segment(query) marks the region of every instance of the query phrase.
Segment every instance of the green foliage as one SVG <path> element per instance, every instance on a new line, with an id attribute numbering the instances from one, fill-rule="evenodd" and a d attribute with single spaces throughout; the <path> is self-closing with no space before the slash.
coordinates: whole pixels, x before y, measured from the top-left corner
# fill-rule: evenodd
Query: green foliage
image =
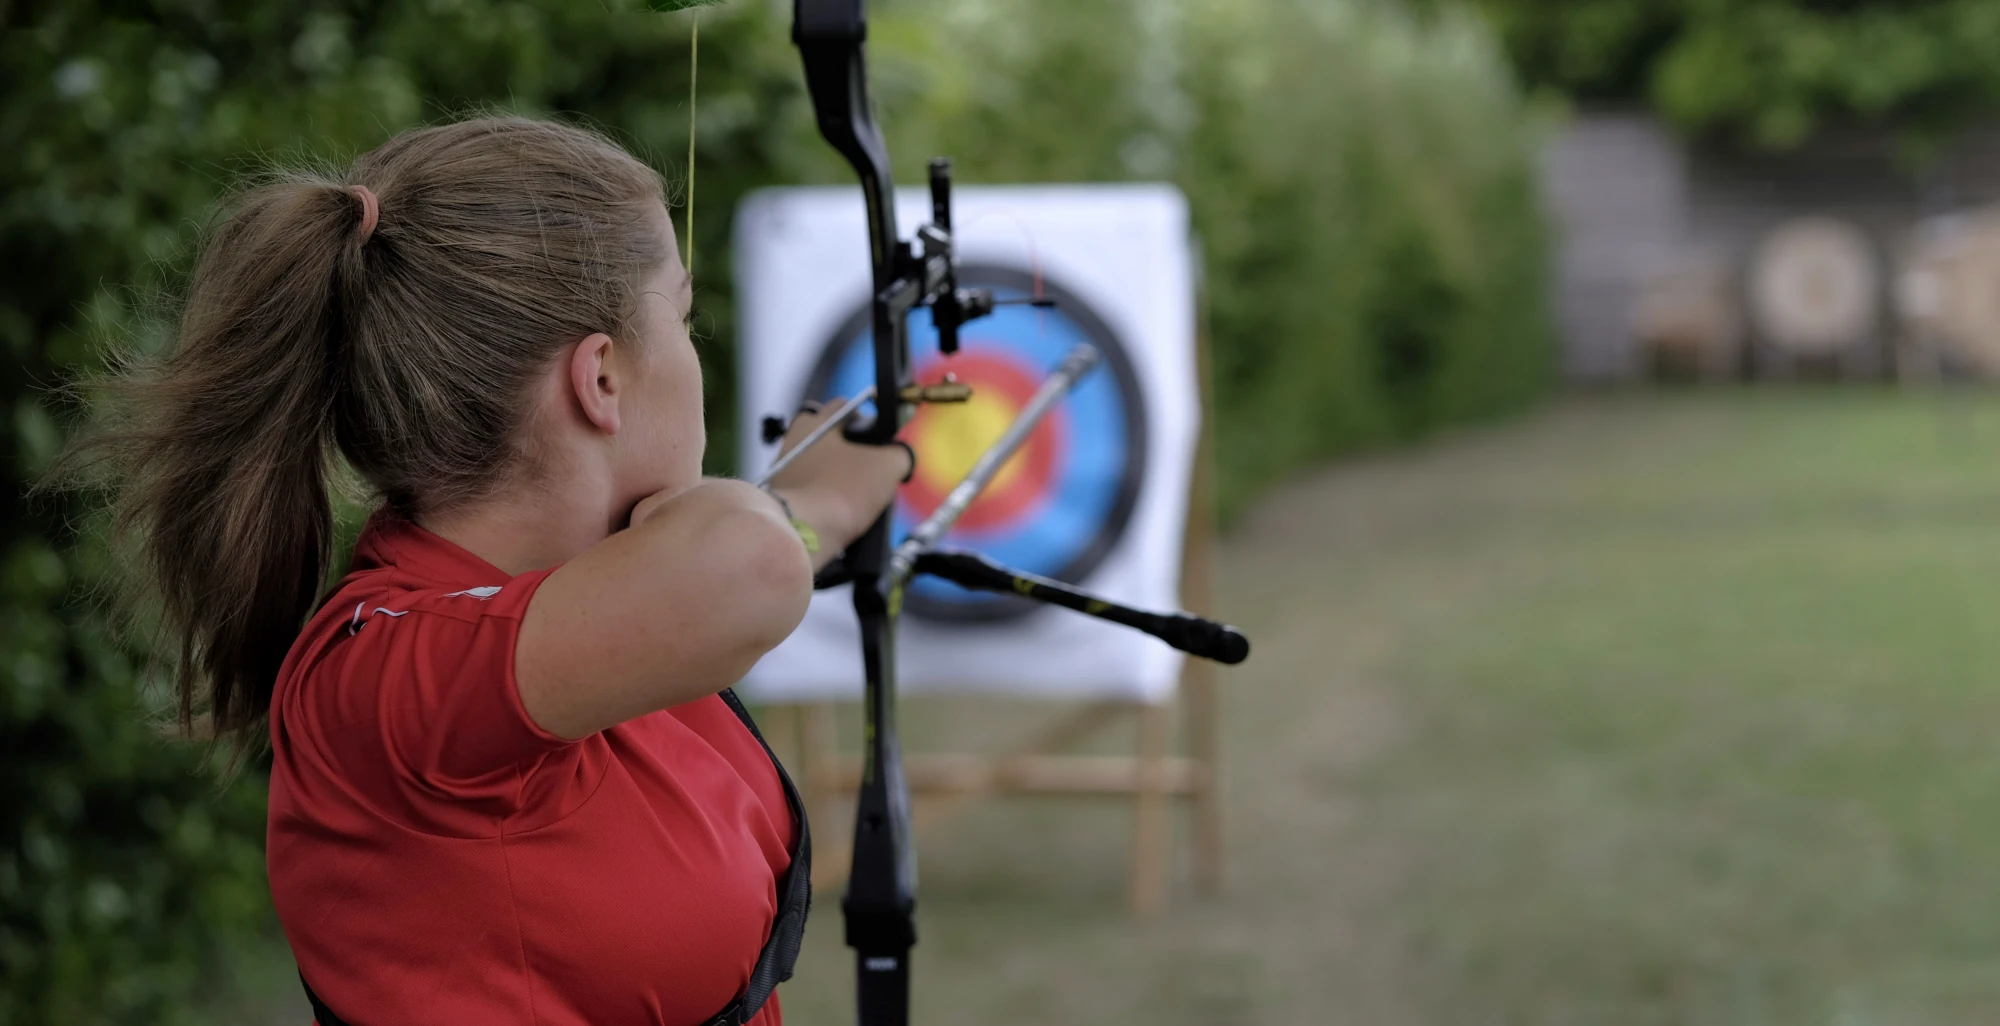
<path id="1" fill-rule="evenodd" d="M 71 569 L 49 548 L 33 539 L 14 539 L 5 571 L 0 647 L 6 651 L 0 724 L 5 846 L 0 851 L 0 962 L 6 976 L 0 1023 L 97 1022 L 109 1015 L 135 1022 L 179 1022 L 166 1013 L 201 983 L 211 937 L 254 930 L 265 922 L 268 901 L 262 871 L 263 786 L 249 779 L 221 794 L 194 770 L 192 752 L 169 748 L 153 733 L 135 699 L 134 663 L 96 625 L 64 620 L 55 611 Z"/>
<path id="2" fill-rule="evenodd" d="M 965 178 L 1006 181 L 1168 178 L 1187 193 L 1204 253 L 1223 503 L 1232 511 L 1263 485 L 1313 460 L 1515 408 L 1538 395 L 1550 379 L 1552 338 L 1545 309 L 1546 239 L 1532 179 L 1533 124 L 1483 26 L 1461 14 L 1416 20 L 1392 6 L 1345 0 L 1309 5 L 1272 0 L 1028 1 L 1003 5 L 960 3 L 941 25 L 925 4 L 893 5 L 874 33 L 878 93 L 891 117 L 891 141 L 904 180 L 916 181 L 928 153 L 952 153 Z"/>
<path id="3" fill-rule="evenodd" d="M 17 0 L 0 14 L 0 263 L 0 341 L 9 357 L 0 385 L 7 507 L 0 570 L 0 1024 L 194 1021 L 219 949 L 270 922 L 261 858 L 263 787 L 255 772 L 222 789 L 198 767 L 198 752 L 154 732 L 145 646 L 111 631 L 86 594 L 120 584 L 83 496 L 26 502 L 19 491 L 53 456 L 70 416 L 45 387 L 101 368 L 106 337 L 160 338 L 152 300 L 172 294 L 213 202 L 242 176 L 275 163 L 341 162 L 410 125 L 484 107 L 583 116 L 678 178 L 688 135 L 688 16 L 655 14 L 679 0 L 422 0 L 418 2 L 202 0 Z M 1274 0 L 1020 0 L 878 0 L 871 31 L 876 91 L 905 181 L 918 181 L 923 157 L 950 151 L 970 181 L 1170 179 L 1188 193 L 1205 251 L 1225 498 L 1232 504 L 1304 462 L 1507 409 L 1532 397 L 1548 375 L 1541 230 L 1529 176 L 1529 121 L 1479 27 L 1459 18 L 1419 23 L 1362 0 L 1300 5 Z M 799 180 L 852 181 L 811 128 L 782 4 L 745 1 L 704 12 L 694 248 L 715 471 L 731 464 L 735 377 L 727 212 L 746 190 Z"/>
<path id="4" fill-rule="evenodd" d="M 110 633 L 84 593 L 116 585 L 100 542 L 71 532 L 83 505 L 25 502 L 19 490 L 60 444 L 59 415 L 39 388 L 98 367 L 104 335 L 143 332 L 149 296 L 173 285 L 212 202 L 241 174 L 277 162 L 342 161 L 409 125 L 477 105 L 581 113 L 655 159 L 686 152 L 688 18 L 653 15 L 638 0 L 535 4 L 429 0 L 423 3 L 33 0 L 0 7 L 0 148 L 0 265 L 0 341 L 8 355 L 0 384 L 7 534 L 0 547 L 0 1024 L 201 1021 L 190 1000 L 209 986 L 216 948 L 270 922 L 262 864 L 263 786 L 253 773 L 224 790 L 198 769 L 199 751 L 162 738 L 146 723 L 141 648 Z M 740 190 L 777 179 L 778 150 L 801 143 L 783 111 L 796 97 L 794 58 L 759 4 L 708 14 L 704 56 L 704 158 L 733 172 L 704 181 L 710 209 L 726 209 Z M 697 250 L 720 250 L 728 219 L 698 223 Z M 724 358 L 714 387 L 732 388 Z"/>
<path id="5" fill-rule="evenodd" d="M 2000 100 L 2000 5 L 1987 0 L 1575 0 L 1474 0 L 1492 14 L 1527 80 L 1562 89 L 1584 99 L 1645 100 L 1688 131 L 1720 133 L 1772 149 L 1797 145 L 1827 123 L 1885 124 L 1904 129 L 1914 143 L 1934 139 L 1973 117 L 1992 114 Z"/>

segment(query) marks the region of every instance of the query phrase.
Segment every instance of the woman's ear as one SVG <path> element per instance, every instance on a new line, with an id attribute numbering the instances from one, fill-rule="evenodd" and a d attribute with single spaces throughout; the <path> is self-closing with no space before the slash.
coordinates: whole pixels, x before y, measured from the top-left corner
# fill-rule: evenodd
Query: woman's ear
<path id="1" fill-rule="evenodd" d="M 610 336 L 602 332 L 591 334 L 578 342 L 571 350 L 568 362 L 570 388 L 584 418 L 607 435 L 615 435 L 621 426 L 619 404 L 623 383 L 618 377 L 619 363 L 612 359 L 614 343 Z"/>

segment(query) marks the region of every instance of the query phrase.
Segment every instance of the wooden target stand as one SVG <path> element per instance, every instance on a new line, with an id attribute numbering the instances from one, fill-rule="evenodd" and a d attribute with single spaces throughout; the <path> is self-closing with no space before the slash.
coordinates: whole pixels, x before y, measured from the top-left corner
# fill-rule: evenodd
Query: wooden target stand
<path id="1" fill-rule="evenodd" d="M 1174 703 L 1100 701 L 1059 717 L 999 753 L 905 753 L 905 772 L 912 798 L 913 829 L 921 836 L 978 800 L 1007 796 L 1059 796 L 1129 800 L 1133 809 L 1128 900 L 1133 913 L 1146 917 L 1164 911 L 1168 897 L 1171 807 L 1178 802 L 1188 807 L 1194 883 L 1201 895 L 1219 893 L 1223 875 L 1223 829 L 1218 767 L 1219 711 L 1215 663 L 1190 656 L 1184 660 Z M 826 892 L 845 879 L 851 856 L 843 812 L 861 782 L 861 756 L 840 750 L 833 702 L 765 706 L 774 738 L 792 737 L 802 797 L 822 836 L 834 840 L 814 851 L 814 888 Z M 1202 416 L 1191 482 L 1182 560 L 1181 600 L 1184 610 L 1204 617 L 1212 614 L 1215 487 L 1206 338 L 1198 336 L 1196 357 Z M 1136 745 L 1132 755 L 1064 754 L 1068 750 L 1126 720 L 1136 720 Z M 1180 713 L 1181 746 L 1174 751 L 1175 705 Z"/>

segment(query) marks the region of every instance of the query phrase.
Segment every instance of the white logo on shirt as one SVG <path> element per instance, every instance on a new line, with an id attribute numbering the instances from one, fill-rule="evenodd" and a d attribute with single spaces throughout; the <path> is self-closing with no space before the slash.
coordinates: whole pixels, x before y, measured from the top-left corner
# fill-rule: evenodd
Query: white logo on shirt
<path id="1" fill-rule="evenodd" d="M 350 622 L 349 629 L 350 635 L 356 634 L 363 621 L 363 610 L 366 601 L 357 604 L 353 617 Z M 380 613 L 395 617 L 404 616 L 409 610 L 396 611 L 377 606 L 373 613 Z"/>
<path id="2" fill-rule="evenodd" d="M 442 598 L 470 596 L 483 601 L 491 598 L 502 590 L 502 586 L 481 586 L 438 596 Z M 357 605 L 349 626 L 350 635 L 356 634 L 364 621 L 363 611 L 366 605 L 365 600 Z M 405 615 L 409 610 L 392 610 L 385 607 L 376 607 L 372 612 L 397 617 Z"/>

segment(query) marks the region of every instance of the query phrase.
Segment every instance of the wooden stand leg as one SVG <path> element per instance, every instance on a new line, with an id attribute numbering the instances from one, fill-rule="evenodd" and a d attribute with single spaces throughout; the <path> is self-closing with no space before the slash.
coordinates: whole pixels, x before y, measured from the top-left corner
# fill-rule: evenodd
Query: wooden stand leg
<path id="1" fill-rule="evenodd" d="M 1180 684 L 1184 736 L 1187 753 L 1196 770 L 1191 800 L 1192 860 L 1196 892 L 1208 897 L 1220 893 L 1223 877 L 1222 797 L 1219 776 L 1220 712 L 1215 664 L 1191 657 L 1184 662 Z M 1206 293 L 1201 295 L 1196 353 L 1203 414 L 1189 494 L 1189 516 L 1184 540 L 1181 584 L 1183 607 L 1204 616 L 1213 616 L 1214 556 L 1217 510 L 1217 474 L 1213 428 L 1210 354 L 1208 345 Z"/>
<path id="2" fill-rule="evenodd" d="M 1223 880 L 1223 832 L 1221 791 L 1219 775 L 1218 713 L 1215 674 L 1212 667 L 1199 661 L 1190 661 L 1182 690 L 1186 744 L 1189 757 L 1196 767 L 1195 788 L 1191 800 L 1192 861 L 1196 891 L 1205 896 L 1215 896 L 1221 892 Z"/>
<path id="3" fill-rule="evenodd" d="M 1168 797 L 1164 771 L 1171 731 L 1168 708 L 1158 705 L 1147 705 L 1139 713 L 1139 751 L 1135 769 L 1139 777 L 1135 805 L 1130 902 L 1133 912 L 1141 916 L 1151 916 L 1163 910 L 1166 902 Z"/>

